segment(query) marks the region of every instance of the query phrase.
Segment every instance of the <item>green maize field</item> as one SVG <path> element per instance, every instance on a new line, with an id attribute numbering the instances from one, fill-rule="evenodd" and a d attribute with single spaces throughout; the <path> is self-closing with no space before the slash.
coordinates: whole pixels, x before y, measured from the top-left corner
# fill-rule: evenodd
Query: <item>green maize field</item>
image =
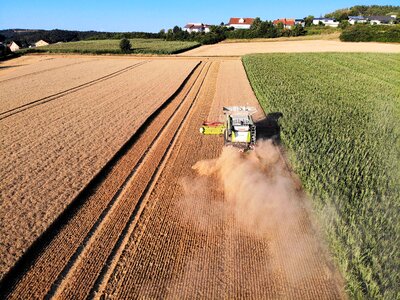
<path id="1" fill-rule="evenodd" d="M 326 53 L 304 53 L 300 54 L 274 54 L 250 55 L 243 57 L 243 62 L 251 84 L 260 103 L 266 112 L 281 112 L 284 116 L 280 119 L 281 131 L 281 141 L 288 151 L 288 157 L 295 171 L 300 177 L 304 187 L 311 200 L 330 247 L 332 254 L 346 281 L 346 290 L 351 298 L 400 299 L 400 58 L 400 54 Z"/>
<path id="2" fill-rule="evenodd" d="M 72 42 L 51 44 L 51 45 L 23 50 L 25 52 L 39 52 L 62 53 L 71 53 L 94 54 L 120 54 L 121 52 L 119 46 L 120 40 L 92 40 Z M 167 41 L 160 39 L 130 39 L 133 49 L 132 54 L 176 54 L 200 46 L 200 44 L 196 42 L 178 41 Z"/>

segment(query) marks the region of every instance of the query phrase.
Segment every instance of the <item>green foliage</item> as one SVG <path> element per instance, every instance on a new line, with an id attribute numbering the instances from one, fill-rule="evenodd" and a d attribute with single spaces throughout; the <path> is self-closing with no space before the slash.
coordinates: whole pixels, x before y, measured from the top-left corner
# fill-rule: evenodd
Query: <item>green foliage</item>
<path id="1" fill-rule="evenodd" d="M 6 41 L 16 40 L 19 41 L 23 41 L 28 44 L 32 44 L 42 39 L 50 43 L 65 42 L 84 40 L 94 40 L 117 39 L 119 40 L 123 38 L 133 39 L 134 38 L 160 38 L 159 34 L 154 33 L 138 32 L 107 32 L 85 31 L 72 31 L 55 29 L 53 30 L 38 30 L 9 29 L 5 30 L 0 30 L 0 34 L 4 36 Z"/>
<path id="2" fill-rule="evenodd" d="M 197 33 L 195 32 L 189 33 L 176 25 L 173 29 L 169 29 L 165 36 L 167 41 L 192 41 L 197 42 L 201 44 L 214 44 L 220 42 L 226 38 L 225 32 L 229 30 L 224 26 L 210 26 L 210 33 Z"/>
<path id="3" fill-rule="evenodd" d="M 128 39 L 124 38 L 120 41 L 119 45 L 121 52 L 125 53 L 129 53 L 130 52 L 132 47 L 131 43 Z"/>
<path id="4" fill-rule="evenodd" d="M 345 20 L 349 16 L 356 16 L 363 15 L 361 16 L 382 15 L 386 15 L 395 14 L 400 15 L 400 6 L 395 6 L 385 5 L 387 6 L 373 5 L 369 6 L 363 5 L 359 5 L 348 8 L 340 9 L 335 11 L 331 13 L 326 14 L 325 17 L 334 18 L 338 20 Z"/>
<path id="5" fill-rule="evenodd" d="M 340 41 L 365 42 L 395 42 L 400 43 L 400 25 L 393 25 L 389 26 L 385 25 L 373 25 L 357 24 L 353 26 L 350 26 L 343 30 L 342 34 L 340 36 Z"/>
<path id="6" fill-rule="evenodd" d="M 313 23 L 314 16 L 310 15 L 305 18 L 304 19 L 305 23 L 305 27 L 308 27 L 312 25 Z"/>
<path id="7" fill-rule="evenodd" d="M 53 44 L 48 46 L 26 49 L 21 52 L 36 53 L 48 52 L 55 53 L 66 53 L 99 54 L 122 54 L 118 40 L 94 40 L 92 41 L 84 41 L 65 43 Z M 135 46 L 131 53 L 138 54 L 144 54 L 148 53 L 153 54 L 176 54 L 200 46 L 200 44 L 196 42 L 170 41 L 166 41 L 158 39 L 131 39 L 130 42 Z"/>
<path id="8" fill-rule="evenodd" d="M 0 58 L 4 58 L 7 54 L 7 46 L 4 44 L 0 44 Z"/>
<path id="9" fill-rule="evenodd" d="M 340 30 L 341 29 L 344 29 L 350 26 L 351 26 L 351 25 L 348 20 L 342 20 L 339 25 Z"/>
<path id="10" fill-rule="evenodd" d="M 328 26 L 321 26 L 311 25 L 313 26 L 306 27 L 306 35 L 315 35 L 330 34 L 340 32 L 343 30 L 341 28 L 337 28 Z"/>
<path id="11" fill-rule="evenodd" d="M 347 291 L 352 299 L 400 299 L 400 293 L 400 200 L 400 58 L 400 54 L 383 54 L 306 53 L 302 54 L 269 54 L 245 56 L 243 60 L 249 79 L 260 103 L 266 112 L 282 112 L 281 127 L 281 140 L 289 151 L 291 163 L 312 200 L 329 242 L 331 250 L 347 283 Z"/>

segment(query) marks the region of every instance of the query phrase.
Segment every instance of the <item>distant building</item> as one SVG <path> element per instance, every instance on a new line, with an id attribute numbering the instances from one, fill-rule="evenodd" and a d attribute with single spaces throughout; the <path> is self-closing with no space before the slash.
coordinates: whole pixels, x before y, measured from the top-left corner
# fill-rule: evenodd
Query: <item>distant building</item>
<path id="1" fill-rule="evenodd" d="M 38 47 L 45 46 L 49 45 L 49 43 L 43 40 L 40 40 L 34 44 L 36 45 L 34 46 Z"/>
<path id="2" fill-rule="evenodd" d="M 396 19 L 397 16 L 396 15 L 393 15 L 389 16 L 369 16 L 368 18 L 368 22 L 369 20 L 370 24 L 375 24 L 379 25 L 384 24 L 393 24 L 393 23 Z"/>
<path id="3" fill-rule="evenodd" d="M 275 25 L 282 24 L 283 26 L 283 28 L 288 29 L 292 29 L 290 28 L 294 27 L 295 23 L 295 19 L 289 19 L 283 18 L 285 19 L 278 19 L 273 21 L 274 26 Z"/>
<path id="4" fill-rule="evenodd" d="M 361 16 L 349 16 L 348 19 L 349 23 L 353 25 L 357 23 L 367 23 L 368 21 L 369 20 L 365 17 Z"/>
<path id="5" fill-rule="evenodd" d="M 20 43 L 15 41 L 11 41 L 8 45 L 9 49 L 13 52 L 17 51 L 21 48 L 21 44 Z"/>
<path id="6" fill-rule="evenodd" d="M 305 27 L 305 20 L 303 19 L 295 19 L 295 25 L 300 25 L 304 27 Z"/>
<path id="7" fill-rule="evenodd" d="M 208 25 L 201 23 L 189 23 L 182 29 L 190 33 L 193 32 L 203 32 L 207 33 L 210 32 L 210 25 Z"/>
<path id="8" fill-rule="evenodd" d="M 321 23 L 326 26 L 334 27 L 338 27 L 339 26 L 339 22 L 334 19 L 330 18 L 314 18 L 313 21 L 313 25 L 319 25 Z"/>
<path id="9" fill-rule="evenodd" d="M 230 19 L 229 23 L 225 26 L 230 27 L 232 27 L 236 29 L 250 29 L 250 28 L 254 21 L 254 18 L 230 18 Z"/>

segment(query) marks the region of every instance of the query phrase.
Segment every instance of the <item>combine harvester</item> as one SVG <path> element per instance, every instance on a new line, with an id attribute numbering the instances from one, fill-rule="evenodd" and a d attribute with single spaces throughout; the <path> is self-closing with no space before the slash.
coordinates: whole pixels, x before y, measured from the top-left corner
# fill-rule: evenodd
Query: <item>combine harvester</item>
<path id="1" fill-rule="evenodd" d="M 256 143 L 256 127 L 252 118 L 252 115 L 257 111 L 255 107 L 241 106 L 231 106 L 227 107 L 223 107 L 223 112 L 225 116 L 225 122 L 211 122 L 207 121 L 203 123 L 200 132 L 205 135 L 224 135 L 224 142 L 225 146 L 233 146 L 238 148 L 243 151 L 252 150 Z"/>

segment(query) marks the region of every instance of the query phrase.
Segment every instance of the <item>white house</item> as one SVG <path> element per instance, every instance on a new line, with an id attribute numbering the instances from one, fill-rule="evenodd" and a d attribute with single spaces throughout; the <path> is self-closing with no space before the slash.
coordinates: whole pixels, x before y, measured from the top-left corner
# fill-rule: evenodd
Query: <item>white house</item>
<path id="1" fill-rule="evenodd" d="M 334 19 L 330 18 L 314 18 L 313 21 L 313 25 L 319 25 L 320 23 L 320 22 L 326 26 L 334 27 L 338 27 L 339 26 L 339 22 Z"/>
<path id="2" fill-rule="evenodd" d="M 39 40 L 39 41 L 35 43 L 35 47 L 38 47 L 45 46 L 49 45 L 49 43 L 43 40 Z"/>
<path id="3" fill-rule="evenodd" d="M 228 24 L 225 26 L 229 27 L 233 27 L 236 29 L 250 29 L 250 28 L 254 21 L 254 18 L 230 18 L 230 20 Z"/>
<path id="4" fill-rule="evenodd" d="M 305 27 L 305 20 L 303 19 L 295 19 L 295 25 L 302 25 L 300 26 Z"/>
<path id="5" fill-rule="evenodd" d="M 362 16 L 349 16 L 348 18 L 348 22 L 353 25 L 357 23 L 364 23 L 368 22 L 368 19 Z"/>
<path id="6" fill-rule="evenodd" d="M 368 19 L 370 23 L 371 24 L 375 24 L 379 25 L 384 24 L 393 24 L 393 23 L 396 19 L 397 16 L 396 15 L 392 15 L 390 16 L 369 16 Z"/>
<path id="7" fill-rule="evenodd" d="M 12 52 L 14 52 L 20 49 L 20 44 L 19 46 L 16 42 L 12 41 L 8 46 Z"/>
<path id="8" fill-rule="evenodd" d="M 189 23 L 182 29 L 190 33 L 195 32 L 203 32 L 207 33 L 210 32 L 210 25 L 208 25 L 201 23 Z"/>

